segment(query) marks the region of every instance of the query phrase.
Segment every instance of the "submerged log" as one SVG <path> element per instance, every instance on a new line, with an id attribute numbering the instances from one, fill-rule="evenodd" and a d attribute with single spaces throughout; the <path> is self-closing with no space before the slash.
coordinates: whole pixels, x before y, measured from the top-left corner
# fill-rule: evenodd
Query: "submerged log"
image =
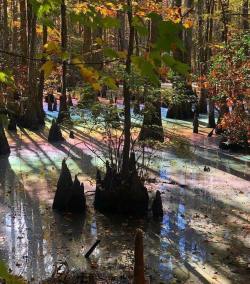
<path id="1" fill-rule="evenodd" d="M 4 129 L 1 122 L 0 123 L 0 155 L 6 155 L 10 154 L 10 149 L 7 138 L 6 137 Z"/>
<path id="2" fill-rule="evenodd" d="M 101 241 L 99 240 L 97 240 L 91 247 L 85 255 L 85 258 L 89 258 L 89 257 L 93 252 L 97 246 Z"/>
<path id="3" fill-rule="evenodd" d="M 134 279 L 133 283 L 136 284 L 145 284 L 144 267 L 144 262 L 143 243 L 143 231 L 139 229 L 137 229 L 135 239 L 135 243 L 134 262 Z"/>
<path id="4" fill-rule="evenodd" d="M 48 141 L 51 142 L 59 142 L 64 141 L 60 127 L 56 121 L 54 120 L 53 119 L 51 127 L 49 131 Z"/>
<path id="5" fill-rule="evenodd" d="M 57 188 L 53 204 L 53 209 L 55 209 L 59 211 L 67 211 L 67 209 L 68 203 L 72 195 L 72 189 L 73 183 L 72 179 L 71 174 L 67 166 L 65 159 L 62 162 L 62 166 L 60 176 L 57 184 Z"/>
<path id="6" fill-rule="evenodd" d="M 159 191 L 157 190 L 155 198 L 153 201 L 152 208 L 153 217 L 156 218 L 162 218 L 163 216 L 163 209 L 161 195 Z"/>

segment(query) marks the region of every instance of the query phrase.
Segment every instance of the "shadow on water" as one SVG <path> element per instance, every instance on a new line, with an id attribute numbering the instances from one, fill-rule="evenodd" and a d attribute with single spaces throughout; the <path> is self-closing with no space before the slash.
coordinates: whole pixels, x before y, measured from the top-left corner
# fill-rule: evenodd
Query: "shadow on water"
<path id="1" fill-rule="evenodd" d="M 91 263 L 85 260 L 84 255 L 97 238 L 102 240 L 100 244 L 93 254 L 91 259 L 99 265 L 100 269 L 107 272 L 116 271 L 121 274 L 133 268 L 133 257 L 135 228 L 141 227 L 145 233 L 145 254 L 147 273 L 151 275 L 153 281 L 167 281 L 173 278 L 175 266 L 186 260 L 195 248 L 197 261 L 206 261 L 206 251 L 198 235 L 189 227 L 185 219 L 185 205 L 180 201 L 169 204 L 162 222 L 158 222 L 150 220 L 134 220 L 133 218 L 123 219 L 119 217 L 108 217 L 96 212 L 89 211 L 86 216 L 62 215 L 53 212 L 48 205 L 39 201 L 39 191 L 35 189 L 30 192 L 25 191 L 25 186 L 12 169 L 8 159 L 3 158 L 0 162 L 0 194 L 1 246 L 0 255 L 14 273 L 23 275 L 29 280 L 34 279 L 38 280 L 49 276 L 53 270 L 53 266 L 57 261 L 66 260 L 70 267 L 86 269 L 91 269 Z"/>
<path id="2" fill-rule="evenodd" d="M 91 263 L 85 260 L 84 255 L 96 239 L 100 239 L 101 243 L 94 252 L 91 258 L 103 271 L 108 272 L 112 271 L 122 274 L 133 269 L 133 257 L 135 228 L 141 227 L 145 233 L 145 256 L 147 273 L 151 275 L 152 283 L 159 283 L 160 279 L 166 284 L 176 277 L 176 269 L 180 267 L 185 272 L 183 278 L 188 278 L 190 273 L 195 275 L 201 283 L 207 283 L 201 274 L 193 270 L 190 262 L 203 264 L 211 260 L 211 250 L 219 255 L 224 253 L 222 248 L 214 247 L 213 243 L 204 242 L 206 236 L 191 227 L 187 216 L 189 211 L 194 210 L 207 215 L 212 222 L 223 226 L 220 219 L 214 212 L 218 213 L 220 209 L 225 210 L 226 205 L 215 197 L 204 191 L 193 191 L 185 185 L 185 179 L 179 175 L 179 185 L 176 181 L 176 190 L 162 195 L 165 214 L 161 223 L 151 220 L 135 220 L 131 218 L 123 219 L 112 216 L 108 217 L 93 211 L 89 210 L 86 216 L 60 215 L 52 211 L 48 202 L 41 200 L 38 187 L 28 191 L 24 181 L 13 170 L 8 158 L 2 158 L 0 162 L 0 219 L 1 223 L 0 234 L 0 255 L 8 264 L 14 273 L 24 275 L 28 280 L 34 279 L 38 280 L 50 276 L 54 265 L 57 261 L 66 260 L 71 268 L 91 269 Z M 29 136 L 29 132 L 23 134 L 31 143 L 23 143 L 23 147 L 30 147 L 28 154 L 32 153 L 32 157 L 27 157 L 25 151 L 20 154 L 19 159 L 22 164 L 28 164 L 31 174 L 35 176 L 39 170 L 39 165 L 45 167 L 54 166 L 58 169 L 58 159 L 54 161 L 44 147 Z M 71 158 L 83 173 L 95 177 L 95 168 L 92 162 L 93 157 L 76 146 L 72 150 Z M 60 155 L 67 156 L 70 144 L 66 141 L 60 145 L 52 146 L 60 151 Z M 171 174 L 162 169 L 159 174 L 162 179 L 169 180 Z M 231 210 L 238 209 L 228 206 L 227 213 L 235 217 L 239 216 Z M 242 250 L 248 251 L 244 244 L 237 243 L 242 246 Z M 219 267 L 215 267 L 222 275 L 224 271 Z M 236 243 L 232 239 L 230 243 L 233 247 Z M 240 267 L 239 262 L 232 265 Z M 163 163 L 168 161 L 165 155 Z M 40 164 L 35 164 L 34 160 L 38 160 Z M 36 176 L 38 185 L 40 177 Z M 243 266 L 241 271 L 246 272 Z M 197 179 L 194 174 L 193 179 Z"/>

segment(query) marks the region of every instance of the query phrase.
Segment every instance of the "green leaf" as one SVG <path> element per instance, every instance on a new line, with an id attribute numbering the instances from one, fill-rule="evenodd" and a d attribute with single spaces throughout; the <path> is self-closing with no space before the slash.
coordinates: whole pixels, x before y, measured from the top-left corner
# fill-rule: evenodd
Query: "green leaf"
<path id="1" fill-rule="evenodd" d="M 110 17 L 106 17 L 102 19 L 102 21 L 103 27 L 108 28 L 119 28 L 120 26 L 120 21 L 116 18 Z"/>
<path id="2" fill-rule="evenodd" d="M 12 74 L 7 72 L 0 71 L 0 83 L 9 84 L 13 84 L 14 82 L 14 78 Z"/>
<path id="3" fill-rule="evenodd" d="M 146 36 L 148 33 L 148 29 L 145 25 L 143 21 L 140 17 L 136 16 L 133 19 L 132 24 L 141 36 Z"/>
<path id="4" fill-rule="evenodd" d="M 153 84 L 157 85 L 159 81 L 159 79 L 157 73 L 156 74 L 154 66 L 151 62 L 147 61 L 144 57 L 137 56 L 133 56 L 135 57 L 132 57 L 132 61 L 135 65 L 142 76 L 150 80 Z"/>
<path id="5" fill-rule="evenodd" d="M 116 58 L 120 56 L 118 54 L 114 49 L 110 48 L 104 48 L 104 49 L 103 51 L 105 56 L 111 58 Z"/>
<path id="6" fill-rule="evenodd" d="M 3 278 L 6 282 L 8 284 L 24 284 L 28 282 L 25 281 L 21 278 L 17 276 L 12 275 L 9 273 L 7 268 L 5 264 L 1 261 L 0 262 L 0 274 L 1 278 Z"/>
<path id="7" fill-rule="evenodd" d="M 109 88 L 114 90 L 119 88 L 117 86 L 115 83 L 115 80 L 113 78 L 109 77 L 105 77 L 104 79 L 103 77 L 103 83 L 109 87 Z"/>

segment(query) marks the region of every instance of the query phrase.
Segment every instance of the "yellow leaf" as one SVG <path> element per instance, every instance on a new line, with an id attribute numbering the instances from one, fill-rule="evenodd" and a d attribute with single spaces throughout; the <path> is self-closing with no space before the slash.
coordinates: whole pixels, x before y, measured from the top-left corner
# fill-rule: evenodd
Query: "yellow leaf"
<path id="1" fill-rule="evenodd" d="M 97 82 L 95 83 L 93 83 L 92 86 L 95 91 L 100 91 L 101 89 L 101 85 Z"/>
<path id="2" fill-rule="evenodd" d="M 58 53 L 60 52 L 60 48 L 59 43 L 54 41 L 52 41 L 48 42 L 48 43 L 44 45 L 44 47 L 46 50 L 46 52 L 51 53 Z"/>
<path id="3" fill-rule="evenodd" d="M 42 65 L 41 70 L 45 71 L 44 72 L 45 79 L 47 79 L 49 77 L 55 66 L 55 65 L 52 61 L 48 61 L 46 62 Z"/>
<path id="4" fill-rule="evenodd" d="M 187 19 L 183 24 L 183 26 L 187 29 L 192 27 L 193 25 L 193 23 L 191 19 Z"/>

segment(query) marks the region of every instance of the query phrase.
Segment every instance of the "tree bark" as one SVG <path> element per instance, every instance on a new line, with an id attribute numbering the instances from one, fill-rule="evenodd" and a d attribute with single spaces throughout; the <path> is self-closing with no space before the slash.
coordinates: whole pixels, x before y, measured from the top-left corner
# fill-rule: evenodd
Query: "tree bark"
<path id="1" fill-rule="evenodd" d="M 161 111 L 161 93 L 158 91 L 154 93 L 153 99 L 145 98 L 146 101 L 145 106 L 145 112 L 144 116 L 143 123 L 139 137 L 140 140 L 145 140 L 150 139 L 162 142 L 164 141 L 164 133 L 162 124 Z M 152 20 L 151 25 L 150 32 L 151 30 L 150 37 L 150 41 L 152 45 L 156 42 L 158 34 L 158 20 Z M 160 84 L 158 87 L 161 88 Z"/>
<path id="2" fill-rule="evenodd" d="M 210 97 L 209 99 L 209 103 L 208 108 L 209 106 L 208 119 L 208 123 L 207 127 L 211 128 L 215 128 L 216 124 L 215 121 L 215 116 L 214 103 L 212 99 Z"/>
<path id="3" fill-rule="evenodd" d="M 124 139 L 123 154 L 122 173 L 124 177 L 128 176 L 129 172 L 129 166 L 130 146 L 131 141 L 130 143 L 131 135 L 130 131 L 131 129 L 131 109 L 130 104 L 131 100 L 130 91 L 130 87 L 127 78 L 124 78 L 123 90 L 124 102 Z M 133 14 L 131 0 L 127 0 L 127 11 L 129 26 L 129 42 L 127 55 L 125 73 L 126 71 L 127 76 L 130 75 L 131 71 L 131 57 L 133 53 L 134 45 L 135 29 L 132 23 Z"/>
<path id="4" fill-rule="evenodd" d="M 20 10 L 20 41 L 22 54 L 23 56 L 27 56 L 28 52 L 27 39 L 27 24 L 26 7 L 26 1 L 24 0 L 19 0 Z M 22 63 L 24 63 L 26 62 L 26 58 L 23 57 L 22 59 Z"/>
<path id="5" fill-rule="evenodd" d="M 37 83 L 37 79 L 36 64 L 34 60 L 31 60 L 35 57 L 36 43 L 37 37 L 36 32 L 36 28 L 37 18 L 33 10 L 31 4 L 29 7 L 30 14 L 30 25 L 29 29 L 30 33 L 29 38 L 29 50 L 28 71 L 28 87 L 26 91 L 27 101 L 25 112 L 21 119 L 20 124 L 22 126 L 32 130 L 38 130 L 40 126 L 38 115 L 38 104 Z"/>
<path id="6" fill-rule="evenodd" d="M 67 69 L 67 62 L 64 60 L 62 64 L 62 71 L 61 84 L 62 84 L 61 88 L 60 103 L 60 107 L 57 121 L 60 122 L 64 120 L 69 118 L 68 110 L 67 105 L 67 97 L 66 93 L 67 85 L 66 79 Z M 61 5 L 61 45 L 62 51 L 66 51 L 67 49 L 67 26 L 66 9 L 65 0 L 62 0 Z"/>
<path id="7" fill-rule="evenodd" d="M 243 13 L 242 24 L 243 30 L 246 31 L 249 29 L 248 10 L 249 12 L 249 0 L 243 0 L 242 5 L 242 15 Z"/>
<path id="8" fill-rule="evenodd" d="M 4 34 L 3 41 L 4 39 L 4 44 L 3 46 L 6 51 L 10 50 L 9 49 L 9 35 L 8 18 L 8 4 L 7 0 L 3 0 L 3 24 Z"/>
<path id="9" fill-rule="evenodd" d="M 41 124 L 44 124 L 44 116 L 45 116 L 43 108 L 43 99 L 44 85 L 45 79 L 44 74 L 44 70 L 41 70 L 40 73 L 39 83 L 38 94 L 38 114 L 39 120 Z M 47 26 L 43 25 L 43 47 L 47 42 L 48 33 L 47 30 Z M 42 60 L 42 66 L 46 61 L 46 59 L 44 57 Z"/>

